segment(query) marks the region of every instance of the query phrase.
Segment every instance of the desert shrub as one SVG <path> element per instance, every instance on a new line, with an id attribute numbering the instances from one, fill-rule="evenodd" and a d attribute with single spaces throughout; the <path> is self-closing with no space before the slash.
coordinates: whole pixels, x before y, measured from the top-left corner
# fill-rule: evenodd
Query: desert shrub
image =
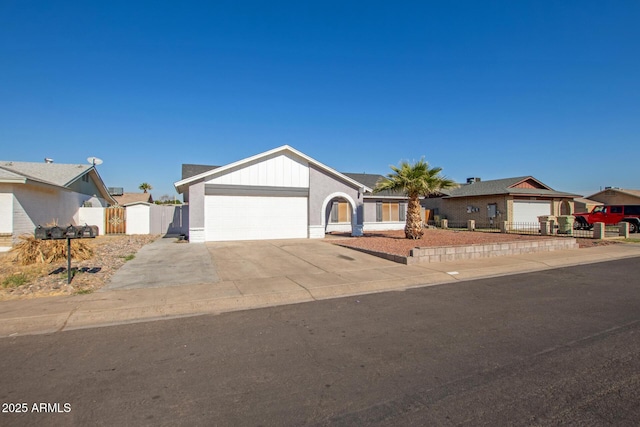
<path id="1" fill-rule="evenodd" d="M 16 255 L 16 261 L 22 265 L 27 265 L 39 263 L 50 264 L 67 258 L 67 244 L 66 240 L 43 240 L 37 239 L 32 235 L 20 236 L 20 241 L 12 250 Z M 71 241 L 71 255 L 73 260 L 85 260 L 90 259 L 93 255 L 93 249 L 80 239 Z"/>
<path id="2" fill-rule="evenodd" d="M 17 273 L 19 274 L 14 274 L 7 277 L 2 281 L 2 287 L 7 288 L 12 288 L 21 286 L 25 284 L 29 281 L 28 277 L 23 273 Z"/>

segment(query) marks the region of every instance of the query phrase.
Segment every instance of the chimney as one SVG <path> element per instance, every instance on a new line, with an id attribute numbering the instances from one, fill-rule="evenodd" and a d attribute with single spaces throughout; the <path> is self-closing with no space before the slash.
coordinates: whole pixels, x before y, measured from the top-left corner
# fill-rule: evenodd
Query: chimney
<path id="1" fill-rule="evenodd" d="M 467 178 L 467 184 L 471 184 L 476 182 L 480 182 L 481 180 L 481 178 L 479 177 L 469 177 L 471 178 Z"/>
<path id="2" fill-rule="evenodd" d="M 45 163 L 49 164 L 53 163 L 54 160 L 51 158 L 46 158 L 44 159 Z"/>

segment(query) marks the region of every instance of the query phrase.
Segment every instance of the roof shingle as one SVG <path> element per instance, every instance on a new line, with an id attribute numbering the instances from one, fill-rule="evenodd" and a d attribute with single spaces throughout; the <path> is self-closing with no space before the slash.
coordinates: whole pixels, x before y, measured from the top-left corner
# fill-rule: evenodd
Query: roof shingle
<path id="1" fill-rule="evenodd" d="M 55 185 L 62 187 L 66 187 L 88 171 L 95 166 L 92 165 L 72 164 L 44 163 L 28 162 L 0 161 L 0 169 L 11 172 L 29 179 Z"/>

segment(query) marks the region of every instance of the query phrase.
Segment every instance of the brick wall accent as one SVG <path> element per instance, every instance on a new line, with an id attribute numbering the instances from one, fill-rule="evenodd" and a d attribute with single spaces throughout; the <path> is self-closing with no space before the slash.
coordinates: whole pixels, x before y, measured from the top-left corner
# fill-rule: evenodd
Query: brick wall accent
<path id="1" fill-rule="evenodd" d="M 575 238 L 557 238 L 526 241 L 508 242 L 485 244 L 478 244 L 466 246 L 454 246 L 414 248 L 408 257 L 355 247 L 345 246 L 351 249 L 379 257 L 402 264 L 411 265 L 420 263 L 443 262 L 447 261 L 466 260 L 524 254 L 528 253 L 545 252 L 560 250 L 578 249 L 578 244 Z"/>
<path id="2" fill-rule="evenodd" d="M 501 243 L 483 244 L 477 244 L 466 246 L 457 246 L 414 248 L 407 260 L 407 264 L 425 263 L 477 259 L 540 252 L 544 252 L 560 250 L 578 249 L 578 245 L 575 238 L 562 238 L 558 239 L 547 239 Z"/>
<path id="3" fill-rule="evenodd" d="M 510 221 L 506 213 L 513 211 L 506 206 L 509 201 L 507 197 L 495 196 L 497 197 L 472 197 L 444 199 L 442 209 L 440 213 L 448 219 L 450 224 L 466 224 L 468 220 L 475 220 L 477 225 L 487 224 L 489 221 L 487 205 L 491 204 L 497 204 L 497 210 L 501 213 L 494 220 L 495 224 L 501 221 Z M 468 212 L 468 207 L 476 208 L 477 211 Z"/>

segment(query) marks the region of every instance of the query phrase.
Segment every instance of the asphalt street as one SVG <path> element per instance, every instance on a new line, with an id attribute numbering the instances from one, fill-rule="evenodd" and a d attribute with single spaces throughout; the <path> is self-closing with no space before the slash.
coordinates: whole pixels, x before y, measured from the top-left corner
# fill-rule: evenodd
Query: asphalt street
<path id="1" fill-rule="evenodd" d="M 0 339 L 0 403 L 0 425 L 250 425 L 561 425 L 639 425 L 640 416 L 640 258 L 631 259 L 415 289 L 222 314 Z"/>

